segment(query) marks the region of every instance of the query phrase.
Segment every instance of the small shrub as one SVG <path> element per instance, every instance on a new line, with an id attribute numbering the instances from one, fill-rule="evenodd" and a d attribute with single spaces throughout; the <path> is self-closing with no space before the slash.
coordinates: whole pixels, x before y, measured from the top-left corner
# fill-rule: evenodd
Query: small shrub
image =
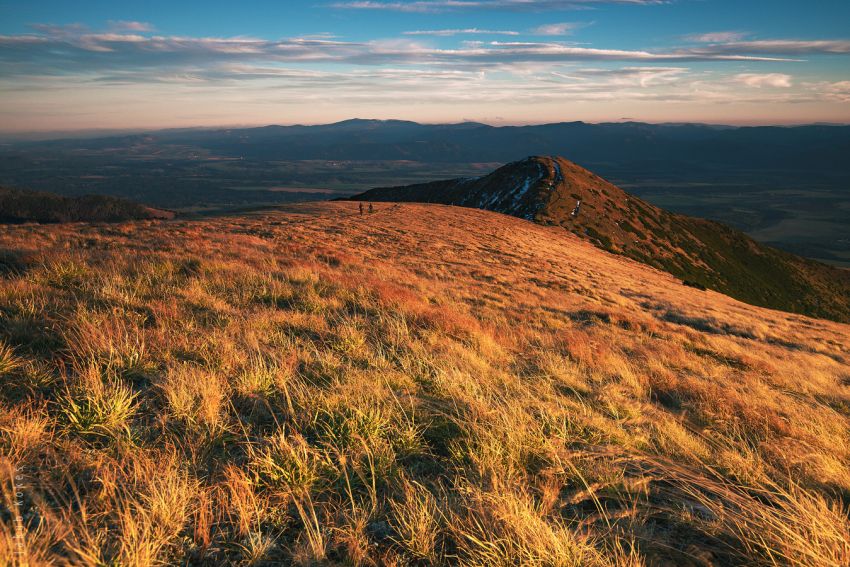
<path id="1" fill-rule="evenodd" d="M 696 281 L 686 279 L 682 281 L 683 285 L 697 289 L 701 291 L 707 291 L 707 287 L 701 283 Z"/>
<path id="2" fill-rule="evenodd" d="M 267 398 L 272 396 L 279 386 L 286 382 L 288 375 L 287 371 L 275 361 L 259 354 L 251 357 L 247 364 L 240 370 L 235 379 L 235 388 L 237 393 L 245 397 Z"/>
<path id="3" fill-rule="evenodd" d="M 319 470 L 320 460 L 304 439 L 296 435 L 287 435 L 285 431 L 281 430 L 263 443 L 261 447 L 251 449 L 251 469 L 261 484 L 270 488 L 296 494 L 302 494 L 310 490 L 320 477 Z"/>

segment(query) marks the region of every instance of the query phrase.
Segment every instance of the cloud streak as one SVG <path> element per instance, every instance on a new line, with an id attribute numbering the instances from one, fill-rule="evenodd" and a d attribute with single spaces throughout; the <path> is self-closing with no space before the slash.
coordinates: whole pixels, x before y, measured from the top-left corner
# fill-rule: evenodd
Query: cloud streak
<path id="1" fill-rule="evenodd" d="M 504 30 L 492 30 L 473 28 L 467 28 L 463 29 L 453 29 L 425 30 L 405 31 L 402 35 L 421 36 L 439 36 L 444 37 L 460 35 L 499 35 L 516 36 L 520 35 L 518 31 Z"/>
<path id="2" fill-rule="evenodd" d="M 715 43 L 702 47 L 687 50 L 694 54 L 710 55 L 727 54 L 765 54 L 793 56 L 811 54 L 850 54 L 850 40 L 843 39 L 829 40 L 811 40 L 778 39 L 772 40 L 735 41 Z"/>

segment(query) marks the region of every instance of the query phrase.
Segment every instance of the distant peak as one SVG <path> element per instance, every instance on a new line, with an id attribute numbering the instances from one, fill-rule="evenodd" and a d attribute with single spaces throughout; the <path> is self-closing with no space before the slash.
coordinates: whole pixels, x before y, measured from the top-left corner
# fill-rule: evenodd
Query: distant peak
<path id="1" fill-rule="evenodd" d="M 371 125 L 420 125 L 416 122 L 394 119 L 369 119 L 355 118 L 345 120 L 328 125 L 331 126 L 356 126 L 360 125 L 364 126 Z"/>
<path id="2" fill-rule="evenodd" d="M 554 155 L 533 155 L 512 163 L 502 166 L 507 168 L 519 166 L 526 166 L 530 164 L 534 164 L 549 169 L 555 169 L 588 176 L 596 177 L 595 174 L 562 156 Z"/>

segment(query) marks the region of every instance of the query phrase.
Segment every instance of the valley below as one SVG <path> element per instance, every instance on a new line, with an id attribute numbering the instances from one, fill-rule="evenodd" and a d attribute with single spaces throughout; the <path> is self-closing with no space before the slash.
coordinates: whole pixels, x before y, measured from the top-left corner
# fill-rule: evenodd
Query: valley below
<path id="1" fill-rule="evenodd" d="M 395 120 L 349 120 L 333 124 L 312 126 L 271 126 L 252 128 L 167 130 L 119 135 L 34 141 L 10 138 L 0 141 L 0 186 L 53 192 L 68 196 L 95 194 L 117 196 L 165 209 L 205 214 L 354 195 L 375 187 L 400 186 L 442 179 L 483 176 L 502 164 L 532 155 L 562 155 L 650 203 L 670 211 L 723 222 L 770 246 L 846 268 L 850 263 L 850 170 L 844 157 L 850 149 L 850 126 L 730 127 L 699 124 L 651 124 L 632 122 L 595 124 L 572 122 L 516 127 L 495 127 L 480 123 L 426 124 Z"/>

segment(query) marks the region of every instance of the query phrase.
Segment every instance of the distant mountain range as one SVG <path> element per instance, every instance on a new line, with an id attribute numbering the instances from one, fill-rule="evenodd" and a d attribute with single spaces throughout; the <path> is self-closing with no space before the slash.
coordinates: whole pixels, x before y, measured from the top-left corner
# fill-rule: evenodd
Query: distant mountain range
<path id="1" fill-rule="evenodd" d="M 428 162 L 507 162 L 521 155 L 568 155 L 578 163 L 622 164 L 650 161 L 660 165 L 678 162 L 699 164 L 703 169 L 718 165 L 751 169 L 795 170 L 816 168 L 820 171 L 849 171 L 843 156 L 850 154 L 850 126 L 813 125 L 789 127 L 738 127 L 697 124 L 652 124 L 633 122 L 592 124 L 581 122 L 568 122 L 539 125 L 498 127 L 474 122 L 430 125 L 398 120 L 370 120 L 354 119 L 327 125 L 305 126 L 277 126 L 208 130 L 165 130 L 149 133 L 81 140 L 59 140 L 37 144 L 60 146 L 78 143 L 88 148 L 117 147 L 154 142 L 191 145 L 226 155 L 248 159 L 307 160 L 312 159 L 361 160 L 412 160 Z"/>
<path id="2" fill-rule="evenodd" d="M 66 197 L 46 192 L 21 190 L 0 187 L 0 223 L 22 223 L 27 222 L 50 223 L 73 222 L 112 222 L 147 219 L 166 219 L 175 217 L 172 212 L 153 208 L 123 199 L 100 195 L 89 195 L 77 197 Z"/>
<path id="3" fill-rule="evenodd" d="M 720 223 L 668 212 L 627 193 L 595 174 L 561 157 L 531 157 L 504 166 L 484 177 L 457 179 L 405 186 L 374 189 L 353 197 L 352 200 L 438 203 L 485 209 L 524 218 L 538 223 L 558 225 L 599 247 L 669 272 L 695 287 L 707 287 L 752 304 L 846 322 L 850 321 L 850 271 L 838 269 L 760 244 L 743 233 Z"/>

